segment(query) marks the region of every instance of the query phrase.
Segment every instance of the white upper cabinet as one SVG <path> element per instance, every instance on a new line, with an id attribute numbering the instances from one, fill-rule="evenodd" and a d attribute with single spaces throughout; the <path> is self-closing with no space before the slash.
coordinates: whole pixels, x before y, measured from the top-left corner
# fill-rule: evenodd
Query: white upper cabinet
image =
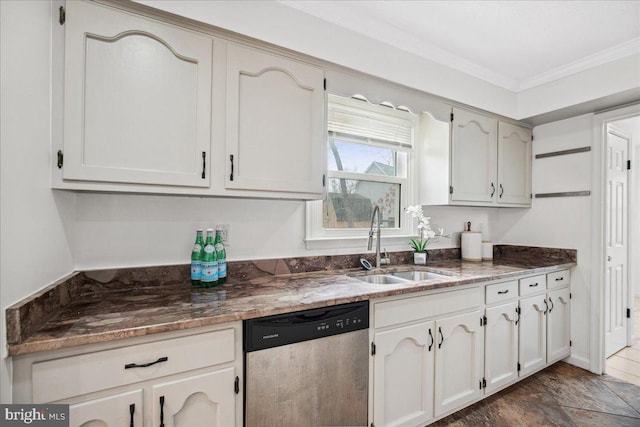
<path id="1" fill-rule="evenodd" d="M 66 3 L 66 21 L 64 25 L 64 122 L 62 179 L 66 182 L 73 181 L 195 187 L 209 187 L 210 181 L 212 48 L 211 38 L 181 28 L 101 5 L 75 1 Z"/>
<path id="2" fill-rule="evenodd" d="M 451 149 L 452 153 L 451 180 L 451 200 L 457 202 L 477 202 L 492 203 L 496 192 L 497 183 L 496 168 L 497 155 L 496 150 L 497 120 L 463 110 L 454 109 L 453 112 Z"/>
<path id="3" fill-rule="evenodd" d="M 532 156 L 532 139 L 531 130 L 499 121 L 498 131 L 498 203 L 529 206 L 531 202 L 531 178 Z"/>
<path id="4" fill-rule="evenodd" d="M 531 130 L 499 121 L 493 118 L 469 111 L 453 108 L 450 124 L 439 121 L 425 113 L 421 117 L 418 138 L 419 178 L 419 200 L 422 205 L 453 205 L 511 207 L 531 207 Z"/>
<path id="5" fill-rule="evenodd" d="M 326 143 L 324 76 L 323 70 L 314 66 L 250 48 L 229 43 L 227 49 L 226 156 L 226 189 L 289 193 L 293 197 L 306 194 L 310 198 L 322 197 L 324 190 L 325 149 Z"/>

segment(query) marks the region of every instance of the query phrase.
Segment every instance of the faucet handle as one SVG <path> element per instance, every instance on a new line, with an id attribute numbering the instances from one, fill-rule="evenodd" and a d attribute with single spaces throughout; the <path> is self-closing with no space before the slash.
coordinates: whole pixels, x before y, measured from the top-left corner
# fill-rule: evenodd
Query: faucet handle
<path id="1" fill-rule="evenodd" d="M 391 263 L 391 261 L 388 254 L 385 247 L 384 247 L 383 252 L 384 257 L 382 258 L 381 259 L 381 264 L 386 265 L 390 265 Z"/>

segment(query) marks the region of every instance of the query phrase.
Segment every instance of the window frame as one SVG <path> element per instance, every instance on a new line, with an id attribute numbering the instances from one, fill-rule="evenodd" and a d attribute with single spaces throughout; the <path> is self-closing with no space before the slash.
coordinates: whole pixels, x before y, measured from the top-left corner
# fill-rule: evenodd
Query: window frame
<path id="1" fill-rule="evenodd" d="M 400 184 L 399 228 L 382 228 L 381 238 L 388 249 L 395 249 L 399 246 L 408 250 L 407 239 L 414 236 L 414 222 L 408 215 L 404 215 L 404 209 L 413 204 L 417 197 L 417 186 L 414 181 L 417 158 L 416 144 L 418 132 L 419 116 L 404 110 L 398 110 L 386 104 L 373 105 L 363 98 L 346 98 L 330 94 L 328 97 L 327 110 L 330 103 L 339 105 L 351 109 L 362 110 L 394 118 L 398 118 L 410 122 L 412 127 L 410 147 L 385 141 L 380 142 L 364 137 L 342 138 L 344 141 L 362 143 L 367 140 L 367 145 L 391 148 L 400 152 L 405 152 L 407 158 L 405 164 L 397 166 L 405 169 L 405 177 L 380 175 L 342 171 L 327 171 L 327 181 L 332 178 L 342 178 L 394 184 Z M 323 204 L 328 194 L 328 184 L 325 188 L 325 199 L 306 202 L 306 233 L 305 244 L 308 249 L 359 248 L 366 249 L 369 227 L 361 228 L 327 229 L 323 228 Z M 325 155 L 328 155 L 328 141 L 331 136 L 329 132 L 325 127 Z M 335 139 L 341 139 L 338 135 Z"/>

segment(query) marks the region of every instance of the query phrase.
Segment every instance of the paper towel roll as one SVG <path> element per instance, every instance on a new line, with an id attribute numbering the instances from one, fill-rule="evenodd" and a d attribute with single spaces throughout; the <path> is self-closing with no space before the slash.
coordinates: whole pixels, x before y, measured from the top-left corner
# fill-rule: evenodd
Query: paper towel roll
<path id="1" fill-rule="evenodd" d="M 482 244 L 482 260 L 492 260 L 493 258 L 493 246 L 491 242 L 489 241 L 483 241 Z"/>
<path id="2" fill-rule="evenodd" d="M 461 253 L 463 261 L 471 261 L 478 262 L 482 261 L 482 232 L 465 231 L 461 233 Z"/>

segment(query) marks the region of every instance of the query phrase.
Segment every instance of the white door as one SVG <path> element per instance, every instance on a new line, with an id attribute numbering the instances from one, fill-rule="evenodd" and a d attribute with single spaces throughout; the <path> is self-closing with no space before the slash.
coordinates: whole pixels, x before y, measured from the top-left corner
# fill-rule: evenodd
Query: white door
<path id="1" fill-rule="evenodd" d="M 627 165 L 629 144 L 629 137 L 609 124 L 607 128 L 606 163 L 607 182 L 606 191 L 605 223 L 606 227 L 605 236 L 607 257 L 606 262 L 605 287 L 605 356 L 608 357 L 627 345 L 627 333 L 628 321 L 626 315 L 628 304 L 628 179 Z"/>
<path id="2" fill-rule="evenodd" d="M 530 206 L 531 202 L 531 189 L 532 147 L 531 130 L 515 126 L 507 123 L 499 122 L 498 127 L 498 184 L 497 195 L 499 204 Z"/>
<path id="3" fill-rule="evenodd" d="M 490 203 L 494 202 L 497 191 L 497 120 L 463 110 L 453 109 L 454 119 L 452 125 L 452 135 L 451 182 L 452 190 L 451 201 L 483 202 Z"/>
<path id="4" fill-rule="evenodd" d="M 71 1 L 66 3 L 65 42 L 64 129 L 64 163 L 62 167 L 64 180 L 72 180 L 208 187 L 210 147 L 212 41 L 208 37 L 132 14 L 91 3 Z"/>
<path id="5" fill-rule="evenodd" d="M 306 64 L 245 47 L 229 44 L 227 48 L 227 113 L 226 117 L 227 159 L 226 187 L 235 189 L 309 193 L 322 193 L 326 139 L 324 81 L 324 73 L 322 69 Z"/>
<path id="6" fill-rule="evenodd" d="M 139 389 L 75 404 L 69 405 L 69 427 L 97 427 L 142 426 L 143 414 L 143 391 Z"/>
<path id="7" fill-rule="evenodd" d="M 548 305 L 546 299 L 546 294 L 520 299 L 519 338 L 519 356 L 520 370 L 519 375 L 524 376 L 546 366 L 546 325 Z"/>
<path id="8" fill-rule="evenodd" d="M 565 287 L 557 290 L 549 291 L 547 299 L 548 303 L 547 328 L 547 363 L 551 363 L 570 355 L 570 295 L 569 288 Z"/>
<path id="9" fill-rule="evenodd" d="M 152 391 L 152 411 L 153 417 L 151 425 L 159 425 L 163 423 L 167 427 L 215 427 L 232 426 L 235 422 L 235 399 L 234 388 L 235 372 L 233 367 L 175 380 L 153 386 Z"/>
<path id="10" fill-rule="evenodd" d="M 401 327 L 375 334 L 376 353 L 373 357 L 374 371 L 374 379 L 373 424 L 381 426 L 409 426 L 423 425 L 433 417 L 433 382 L 435 343 L 434 321 Z"/>
<path id="11" fill-rule="evenodd" d="M 482 395 L 483 355 L 484 330 L 480 323 L 482 316 L 480 310 L 471 313 L 447 318 L 436 321 L 436 343 L 435 368 L 434 411 L 436 417 L 460 407 L 464 406 Z"/>
<path id="12" fill-rule="evenodd" d="M 518 361 L 518 332 L 517 317 L 518 301 L 486 309 L 485 346 L 485 365 L 486 393 L 490 393 L 499 388 L 518 379 L 517 365 Z"/>

